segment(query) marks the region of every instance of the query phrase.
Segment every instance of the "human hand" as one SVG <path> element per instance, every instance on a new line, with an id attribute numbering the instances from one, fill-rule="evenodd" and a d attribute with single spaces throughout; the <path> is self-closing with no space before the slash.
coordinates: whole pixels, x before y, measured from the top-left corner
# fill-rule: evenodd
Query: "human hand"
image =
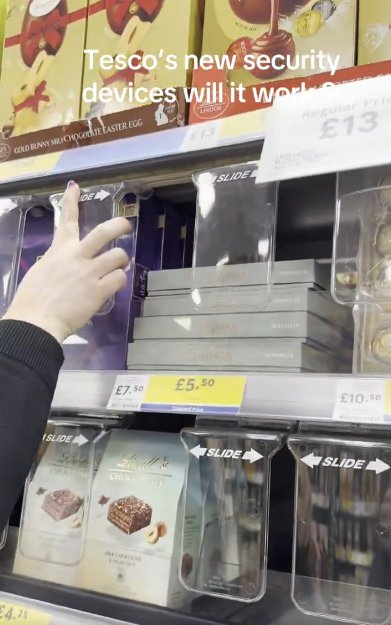
<path id="1" fill-rule="evenodd" d="M 40 327 L 49 333 L 61 344 L 69 336 L 74 334 L 117 292 L 125 287 L 127 279 L 125 269 L 129 263 L 129 257 L 123 249 L 116 248 L 100 253 L 103 248 L 120 237 L 130 233 L 132 229 L 130 223 L 123 217 L 114 218 L 99 225 L 80 242 L 79 223 L 79 207 L 80 189 L 76 183 L 70 182 L 63 197 L 60 222 L 55 234 L 52 245 L 42 258 L 30 269 L 20 284 L 12 303 L 3 319 L 24 321 Z"/>

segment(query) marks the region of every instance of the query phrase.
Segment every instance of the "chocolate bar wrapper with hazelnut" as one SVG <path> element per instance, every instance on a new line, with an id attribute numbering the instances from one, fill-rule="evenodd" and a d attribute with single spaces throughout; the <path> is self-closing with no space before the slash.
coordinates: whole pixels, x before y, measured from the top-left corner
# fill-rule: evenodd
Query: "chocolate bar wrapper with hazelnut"
<path id="1" fill-rule="evenodd" d="M 125 534 L 129 535 L 134 533 L 149 526 L 151 522 L 152 512 L 152 508 L 145 502 L 133 496 L 129 496 L 115 501 L 110 505 L 107 519 Z"/>
<path id="2" fill-rule="evenodd" d="M 51 492 L 46 495 L 43 502 L 42 507 L 43 510 L 56 521 L 61 521 L 76 513 L 80 508 L 83 502 L 82 499 L 68 489 L 64 489 Z"/>

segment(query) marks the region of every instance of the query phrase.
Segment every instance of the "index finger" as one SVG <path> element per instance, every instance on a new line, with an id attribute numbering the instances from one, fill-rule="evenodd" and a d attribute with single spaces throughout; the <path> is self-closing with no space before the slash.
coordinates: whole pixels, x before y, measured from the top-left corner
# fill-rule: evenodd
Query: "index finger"
<path id="1" fill-rule="evenodd" d="M 55 236 L 60 236 L 65 233 L 69 236 L 72 235 L 79 238 L 79 209 L 80 189 L 76 182 L 70 181 L 64 194 L 61 203 L 61 211 L 58 219 L 54 219 L 57 224 Z"/>

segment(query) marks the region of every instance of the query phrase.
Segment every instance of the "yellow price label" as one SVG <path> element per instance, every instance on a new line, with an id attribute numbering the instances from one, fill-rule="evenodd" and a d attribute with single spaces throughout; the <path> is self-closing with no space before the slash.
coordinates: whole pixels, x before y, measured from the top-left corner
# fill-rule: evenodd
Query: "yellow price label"
<path id="1" fill-rule="evenodd" d="M 0 600 L 0 624 L 5 623 L 12 623 L 15 625 L 50 625 L 52 621 L 52 617 L 50 614 L 34 610 L 24 606 L 2 601 Z"/>
<path id="2" fill-rule="evenodd" d="M 183 376 L 173 375 L 155 375 L 150 377 L 146 392 L 143 398 L 142 409 L 164 408 L 179 409 L 184 407 L 198 409 L 205 412 L 212 411 L 227 414 L 234 414 L 238 413 L 242 404 L 246 382 L 246 376 L 217 376 L 204 374 Z"/>
<path id="3" fill-rule="evenodd" d="M 57 152 L 55 153 L 45 154 L 7 162 L 0 163 L 0 182 L 15 179 L 15 172 L 17 172 L 17 178 L 33 175 L 51 173 L 62 156 L 63 152 Z"/>

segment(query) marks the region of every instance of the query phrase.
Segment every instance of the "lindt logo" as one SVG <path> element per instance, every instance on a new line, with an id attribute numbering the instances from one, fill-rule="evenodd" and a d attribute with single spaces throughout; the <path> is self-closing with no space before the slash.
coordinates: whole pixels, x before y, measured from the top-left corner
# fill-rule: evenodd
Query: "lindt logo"
<path id="1" fill-rule="evenodd" d="M 163 471 L 167 470 L 169 466 L 169 461 L 167 457 L 160 458 L 158 457 L 153 457 L 149 459 L 139 459 L 135 454 L 130 456 L 124 457 L 117 465 L 117 469 L 123 469 L 131 471 L 147 471 L 154 467 L 159 466 L 159 469 Z"/>
<path id="2" fill-rule="evenodd" d="M 4 162 L 5 161 L 10 157 L 11 153 L 11 148 L 7 145 L 9 144 L 1 143 L 0 144 L 0 162 Z"/>

